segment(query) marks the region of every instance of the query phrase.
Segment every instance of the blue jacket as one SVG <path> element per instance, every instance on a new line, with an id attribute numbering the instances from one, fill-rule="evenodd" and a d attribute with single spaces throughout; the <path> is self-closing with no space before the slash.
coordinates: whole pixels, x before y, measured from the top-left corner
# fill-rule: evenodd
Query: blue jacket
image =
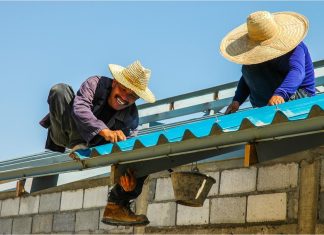
<path id="1" fill-rule="evenodd" d="M 238 101 L 241 105 L 250 95 L 250 102 L 255 107 L 261 107 L 267 105 L 270 98 L 274 95 L 278 95 L 282 97 L 287 101 L 300 87 L 310 96 L 315 95 L 315 84 L 313 64 L 308 50 L 305 44 L 302 41 L 294 50 L 282 56 L 272 60 L 258 64 L 252 65 L 243 65 L 242 68 L 242 77 L 241 77 L 233 100 Z"/>

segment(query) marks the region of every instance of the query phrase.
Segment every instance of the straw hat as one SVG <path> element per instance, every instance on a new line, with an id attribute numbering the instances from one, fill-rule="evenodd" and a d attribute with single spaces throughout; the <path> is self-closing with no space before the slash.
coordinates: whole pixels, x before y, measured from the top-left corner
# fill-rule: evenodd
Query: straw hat
<path id="1" fill-rule="evenodd" d="M 223 56 L 229 60 L 239 64 L 249 65 L 250 64 L 258 64 L 278 57 L 287 53 L 292 50 L 303 40 L 307 33 L 308 29 L 308 21 L 306 17 L 300 14 L 293 12 L 280 12 L 272 13 L 265 11 L 258 11 L 249 15 L 246 23 L 241 25 L 230 32 L 226 36 L 222 41 L 220 47 L 220 51 Z"/>
<path id="2" fill-rule="evenodd" d="M 151 70 L 144 68 L 138 60 L 133 63 L 127 67 L 125 68 L 119 65 L 113 64 L 109 64 L 109 68 L 114 78 L 115 79 L 120 83 L 129 89 L 133 91 L 140 97 L 146 101 L 150 103 L 154 103 L 155 101 L 155 97 L 152 92 L 147 88 L 151 73 Z"/>

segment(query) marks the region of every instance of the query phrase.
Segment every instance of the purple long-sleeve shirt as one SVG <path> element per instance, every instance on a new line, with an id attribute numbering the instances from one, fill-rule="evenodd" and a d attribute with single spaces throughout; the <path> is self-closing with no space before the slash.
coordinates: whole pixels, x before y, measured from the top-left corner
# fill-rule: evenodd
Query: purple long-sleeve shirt
<path id="1" fill-rule="evenodd" d="M 238 101 L 241 105 L 250 95 L 250 100 L 253 106 L 259 107 L 267 105 L 270 98 L 274 95 L 278 95 L 282 97 L 287 101 L 300 87 L 310 96 L 315 95 L 315 84 L 313 64 L 308 50 L 305 44 L 302 41 L 294 50 L 280 57 L 260 64 L 252 65 L 242 65 L 242 76 L 237 87 L 233 100 Z"/>
<path id="2" fill-rule="evenodd" d="M 106 124 L 101 120 L 97 118 L 93 112 L 93 103 L 96 90 L 100 77 L 95 76 L 86 80 L 81 86 L 76 95 L 74 99 L 72 115 L 76 123 L 80 133 L 84 139 L 88 142 L 103 129 L 108 128 Z"/>
<path id="3" fill-rule="evenodd" d="M 131 135 L 131 131 L 136 129 L 139 121 L 137 108 L 135 104 L 119 111 L 113 110 L 107 105 L 107 100 L 112 88 L 112 78 L 94 76 L 87 79 L 81 86 L 74 99 L 72 114 L 80 134 L 88 143 L 91 141 L 92 145 L 103 143 L 102 138 L 97 134 L 102 130 L 108 128 L 114 130 L 122 130 L 126 136 Z"/>

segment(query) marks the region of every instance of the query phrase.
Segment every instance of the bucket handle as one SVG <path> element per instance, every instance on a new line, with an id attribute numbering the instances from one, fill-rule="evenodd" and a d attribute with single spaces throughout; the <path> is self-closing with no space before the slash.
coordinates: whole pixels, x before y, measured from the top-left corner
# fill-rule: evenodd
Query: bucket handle
<path id="1" fill-rule="evenodd" d="M 206 178 L 205 178 L 202 183 L 202 184 L 198 190 L 197 195 L 196 193 L 195 199 L 199 199 L 198 198 L 202 192 L 206 183 L 207 179 L 206 181 Z"/>

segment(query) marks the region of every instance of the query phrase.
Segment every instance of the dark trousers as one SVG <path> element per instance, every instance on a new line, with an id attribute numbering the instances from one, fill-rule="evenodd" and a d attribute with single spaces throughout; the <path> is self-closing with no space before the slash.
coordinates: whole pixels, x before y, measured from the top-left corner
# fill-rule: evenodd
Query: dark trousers
<path id="1" fill-rule="evenodd" d="M 78 132 L 75 122 L 71 115 L 72 110 L 73 100 L 75 96 L 73 89 L 69 85 L 65 84 L 57 84 L 52 87 L 49 93 L 48 100 L 49 107 L 50 125 L 48 129 L 48 135 L 55 144 L 59 146 L 64 147 L 71 148 L 78 144 L 86 142 L 82 138 Z"/>
<path id="2" fill-rule="evenodd" d="M 134 190 L 130 192 L 125 192 L 122 187 L 118 184 L 115 185 L 111 190 L 108 196 L 108 202 L 117 203 L 115 204 L 123 205 L 127 205 L 131 200 L 135 199 L 141 194 L 143 185 L 145 180 L 147 177 L 148 176 L 143 176 L 145 177 L 137 178 L 137 184 Z"/>

